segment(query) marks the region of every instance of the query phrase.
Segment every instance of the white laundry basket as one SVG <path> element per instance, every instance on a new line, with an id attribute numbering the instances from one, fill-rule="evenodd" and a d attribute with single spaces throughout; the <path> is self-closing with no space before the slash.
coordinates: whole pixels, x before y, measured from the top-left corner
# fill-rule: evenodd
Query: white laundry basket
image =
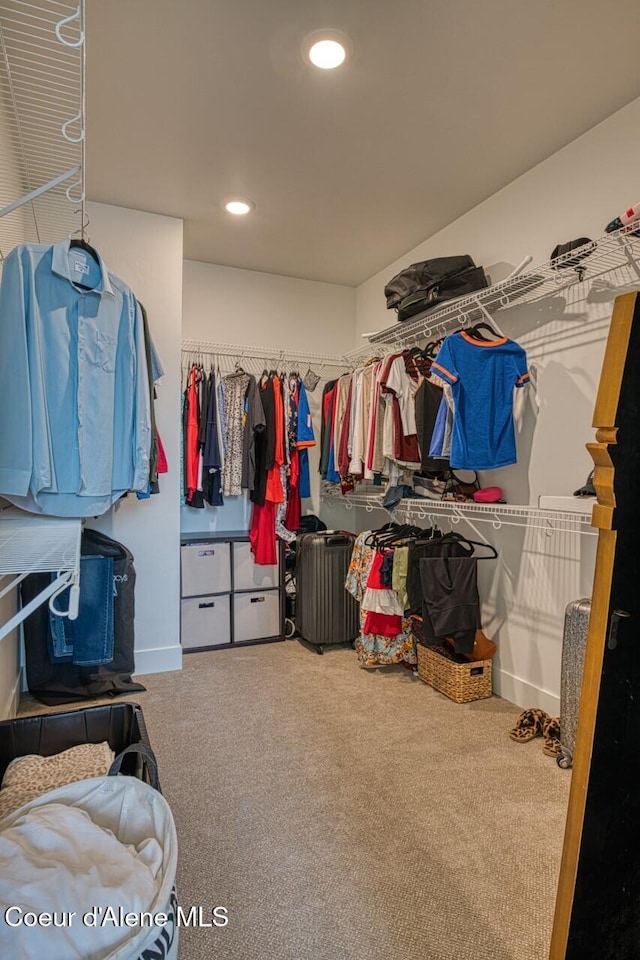
<path id="1" fill-rule="evenodd" d="M 84 960 L 178 960 L 177 907 L 174 888 L 177 863 L 177 839 L 172 813 L 163 795 L 135 777 L 112 776 L 79 781 L 50 792 L 25 805 L 0 821 L 0 956 L 24 960 L 67 960 L 71 957 Z M 129 891 L 121 885 L 123 846 L 135 849 L 147 858 L 139 869 L 145 883 Z M 110 862 L 99 858 L 97 852 L 102 841 L 114 856 L 113 876 Z M 57 913 L 57 920 L 65 920 L 64 914 L 75 913 L 64 926 L 46 923 L 47 915 Z M 143 925 L 129 925 L 132 916 L 144 912 Z M 72 837 L 65 826 L 79 821 L 80 828 Z M 45 914 L 45 924 L 31 922 L 31 917 Z M 129 921 L 121 922 L 128 911 Z"/>

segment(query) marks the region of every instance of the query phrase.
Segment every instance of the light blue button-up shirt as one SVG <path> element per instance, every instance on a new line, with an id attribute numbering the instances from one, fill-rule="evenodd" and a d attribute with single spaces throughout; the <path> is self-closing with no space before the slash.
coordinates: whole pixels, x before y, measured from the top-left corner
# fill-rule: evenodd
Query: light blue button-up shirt
<path id="1" fill-rule="evenodd" d="M 148 480 L 151 431 L 149 389 L 142 317 L 137 300 L 127 285 L 80 248 L 71 248 L 68 240 L 52 246 L 27 244 L 16 247 L 5 259 L 0 286 L 0 495 L 30 511 L 62 516 L 84 517 L 100 515 L 127 490 L 145 490 Z"/>

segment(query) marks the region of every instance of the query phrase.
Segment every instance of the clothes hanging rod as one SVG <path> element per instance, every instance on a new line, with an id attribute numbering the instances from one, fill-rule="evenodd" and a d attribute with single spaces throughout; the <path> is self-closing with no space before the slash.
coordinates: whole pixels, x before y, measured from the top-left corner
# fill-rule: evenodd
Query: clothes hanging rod
<path id="1" fill-rule="evenodd" d="M 382 509 L 396 516 L 400 514 L 407 519 L 427 520 L 431 522 L 435 518 L 446 518 L 454 525 L 462 521 L 471 520 L 490 523 L 497 530 L 504 526 L 512 526 L 542 529 L 550 536 L 559 530 L 584 535 L 597 535 L 597 530 L 591 527 L 591 512 L 558 511 L 533 505 L 483 504 L 468 502 L 405 498 L 390 512 L 383 506 L 383 494 L 353 493 L 344 496 L 337 492 L 324 491 L 320 498 L 326 502 L 340 503 L 347 509 L 364 508 L 367 513 Z"/>
<path id="2" fill-rule="evenodd" d="M 286 349 L 278 350 L 252 345 L 231 344 L 220 342 L 208 342 L 193 340 L 183 340 L 182 345 L 182 355 L 228 356 L 240 359 L 244 358 L 251 359 L 286 361 L 296 360 L 328 366 L 335 366 L 343 368 L 350 366 L 350 362 L 347 355 L 322 354 Z"/>

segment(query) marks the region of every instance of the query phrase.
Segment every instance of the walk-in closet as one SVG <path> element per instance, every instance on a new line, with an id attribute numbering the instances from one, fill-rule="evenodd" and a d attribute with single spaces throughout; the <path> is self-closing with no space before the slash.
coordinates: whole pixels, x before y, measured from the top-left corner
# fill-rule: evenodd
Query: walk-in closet
<path id="1" fill-rule="evenodd" d="M 640 86 L 635 65 L 640 18 L 633 0 L 551 3 L 259 0 L 0 0 L 0 956 L 18 960 L 593 960 L 637 957 L 640 926 L 637 851 L 640 662 L 636 652 L 640 346 Z"/>

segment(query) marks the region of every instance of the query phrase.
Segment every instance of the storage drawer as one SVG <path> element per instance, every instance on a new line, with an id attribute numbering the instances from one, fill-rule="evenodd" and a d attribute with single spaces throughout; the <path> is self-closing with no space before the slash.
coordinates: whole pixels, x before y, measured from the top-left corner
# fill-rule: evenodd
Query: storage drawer
<path id="1" fill-rule="evenodd" d="M 230 616 L 230 595 L 218 595 L 214 596 L 183 599 L 181 603 L 181 642 L 184 649 L 225 644 L 229 643 L 231 639 Z"/>
<path id="2" fill-rule="evenodd" d="M 281 636 L 280 595 L 280 590 L 259 592 L 234 595 L 234 642 L 262 639 Z"/>
<path id="3" fill-rule="evenodd" d="M 181 550 L 182 596 L 186 597 L 208 595 L 215 593 L 227 593 L 231 590 L 230 569 L 230 543 L 208 542 L 201 542 L 182 546 Z"/>
<path id="4" fill-rule="evenodd" d="M 234 590 L 257 590 L 271 588 L 277 588 L 279 584 L 279 565 L 261 565 L 255 564 L 249 542 L 236 542 L 233 546 Z"/>

